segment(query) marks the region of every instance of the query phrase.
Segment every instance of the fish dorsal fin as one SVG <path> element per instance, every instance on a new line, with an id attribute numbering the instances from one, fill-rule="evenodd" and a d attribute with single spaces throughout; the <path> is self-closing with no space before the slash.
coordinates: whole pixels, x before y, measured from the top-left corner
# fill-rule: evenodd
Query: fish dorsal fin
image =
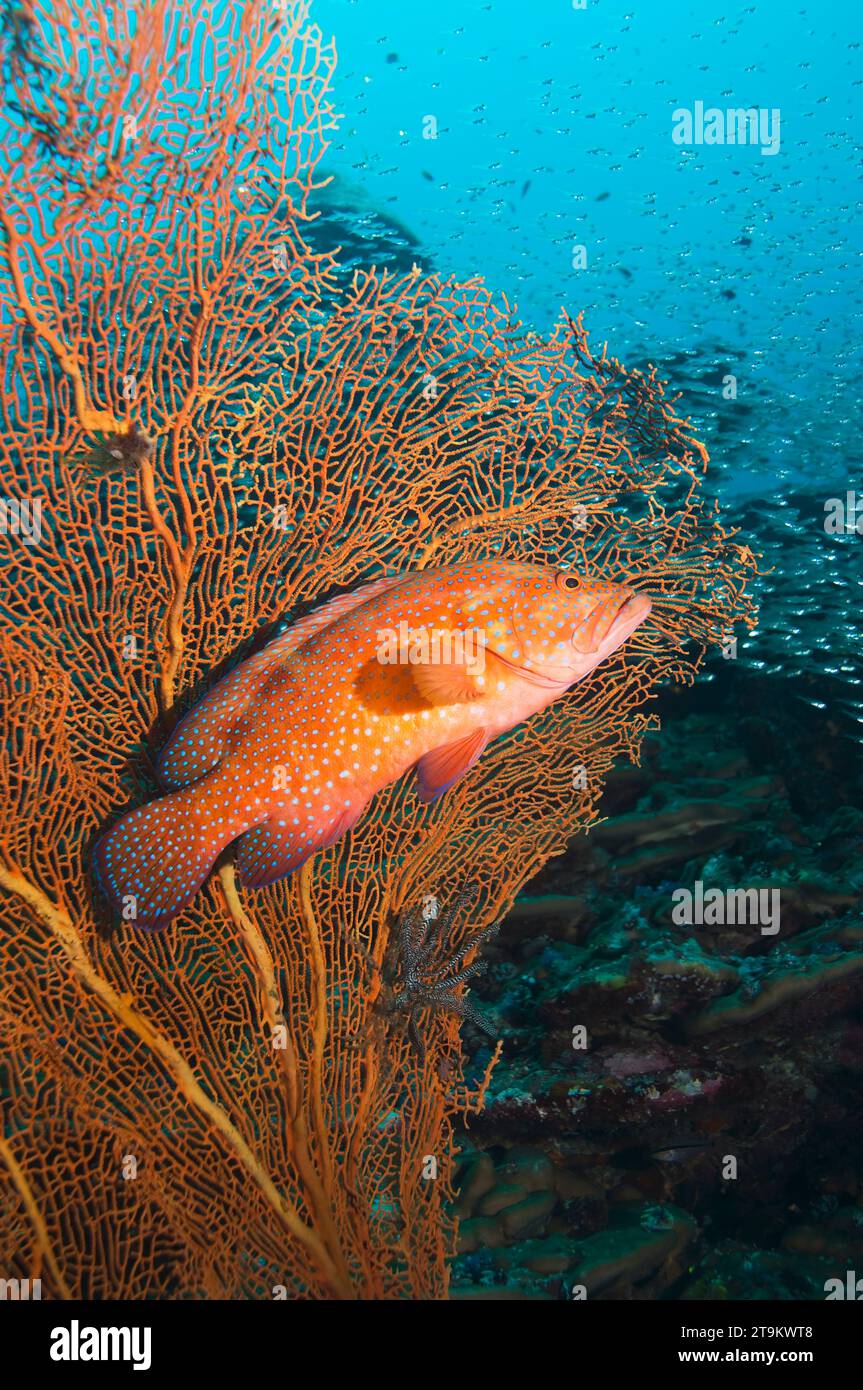
<path id="1" fill-rule="evenodd" d="M 489 741 L 489 733 L 487 729 L 480 727 L 460 739 L 431 750 L 416 763 L 417 785 L 417 794 L 420 800 L 427 802 L 434 800 L 445 792 L 468 771 L 481 755 Z"/>
<path id="2" fill-rule="evenodd" d="M 263 651 L 268 652 L 278 646 L 280 659 L 298 647 L 305 641 L 361 604 L 399 584 L 408 576 L 405 572 L 394 576 L 384 576 L 343 594 L 336 596 L 292 624 L 285 632 L 266 647 Z"/>
<path id="3" fill-rule="evenodd" d="M 165 786 L 175 788 L 192 785 L 213 770 L 224 756 L 232 732 L 271 674 L 304 642 L 362 603 L 395 586 L 407 576 L 400 574 L 380 578 L 351 591 L 337 596 L 297 621 L 258 652 L 243 661 L 221 679 L 185 717 L 175 730 L 160 756 L 157 767 L 160 779 Z"/>

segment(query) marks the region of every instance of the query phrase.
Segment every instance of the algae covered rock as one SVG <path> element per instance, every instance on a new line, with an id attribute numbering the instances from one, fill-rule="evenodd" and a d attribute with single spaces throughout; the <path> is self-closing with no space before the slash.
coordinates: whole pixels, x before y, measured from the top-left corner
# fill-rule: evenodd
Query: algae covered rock
<path id="1" fill-rule="evenodd" d="M 752 681 L 718 669 L 707 714 L 677 695 L 664 730 L 646 745 L 642 765 L 612 774 L 603 807 L 608 818 L 548 865 L 519 900 L 493 947 L 481 993 L 500 1021 L 505 1046 L 480 1115 L 472 1118 L 462 1195 L 476 1192 L 478 1155 L 483 1155 L 483 1212 L 471 1197 L 472 1254 L 456 1261 L 454 1286 L 509 1287 L 520 1297 L 588 1298 L 821 1298 L 836 1266 L 863 1268 L 863 1164 L 855 1138 L 863 1121 L 863 827 L 861 762 L 842 762 L 850 731 L 798 701 L 754 714 Z M 820 778 L 802 786 L 795 761 L 803 747 L 817 751 Z M 537 1229 L 521 1230 L 519 1222 L 537 1211 Z"/>

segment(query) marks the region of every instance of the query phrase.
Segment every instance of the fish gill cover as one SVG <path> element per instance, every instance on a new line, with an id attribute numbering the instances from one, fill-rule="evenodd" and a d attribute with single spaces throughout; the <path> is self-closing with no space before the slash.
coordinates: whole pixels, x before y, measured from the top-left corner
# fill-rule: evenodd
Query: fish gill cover
<path id="1" fill-rule="evenodd" d="M 458 1027 L 467 1009 L 439 1007 L 442 993 L 462 1000 L 477 937 L 499 919 L 527 879 L 593 817 L 604 774 L 621 754 L 636 758 L 658 684 L 692 680 L 705 650 L 754 617 L 749 587 L 755 564 L 702 495 L 706 453 L 666 400 L 661 381 L 592 350 L 581 322 L 565 314 L 548 338 L 525 333 L 509 303 L 491 298 L 479 277 L 460 284 L 412 269 L 398 276 L 370 267 L 339 277 L 337 253 L 312 249 L 318 167 L 337 120 L 327 94 L 336 56 L 301 5 L 31 3 L 16 7 L 4 33 L 4 145 L 0 197 L 3 330 L 2 463 L 7 515 L 3 544 L 3 697 L 0 1024 L 3 1032 L 0 1243 L 7 1276 L 40 1276 L 49 1297 L 444 1297 L 455 1239 L 453 1124 L 481 1105 L 487 1077 L 464 1077 Z M 390 573 L 488 556 L 541 561 L 630 583 L 653 599 L 653 614 L 624 648 L 549 710 L 494 744 L 468 776 L 434 806 L 421 805 L 407 779 L 383 791 L 351 834 L 282 883 L 247 895 L 226 859 L 188 910 L 164 933 L 106 932 L 91 879 L 91 845 L 118 811 L 152 796 L 151 761 L 182 712 L 259 634 L 328 592 Z M 425 901 L 448 927 L 427 937 L 426 984 L 398 982 L 399 925 Z"/>

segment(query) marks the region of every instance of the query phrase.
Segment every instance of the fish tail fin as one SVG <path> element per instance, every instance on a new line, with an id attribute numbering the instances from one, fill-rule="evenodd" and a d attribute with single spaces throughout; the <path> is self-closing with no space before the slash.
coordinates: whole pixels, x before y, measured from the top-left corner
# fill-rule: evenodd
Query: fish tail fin
<path id="1" fill-rule="evenodd" d="M 181 790 L 128 813 L 100 839 L 93 852 L 97 881 L 119 915 L 139 928 L 150 930 L 166 926 L 187 904 L 203 884 L 224 844 L 215 835 L 207 802 L 199 787 Z"/>

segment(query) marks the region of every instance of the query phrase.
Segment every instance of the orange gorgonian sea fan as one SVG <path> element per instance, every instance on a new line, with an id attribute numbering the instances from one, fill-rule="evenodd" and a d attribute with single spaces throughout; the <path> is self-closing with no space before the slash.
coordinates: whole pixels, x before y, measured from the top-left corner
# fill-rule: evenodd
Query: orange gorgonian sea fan
<path id="1" fill-rule="evenodd" d="M 350 278 L 310 246 L 318 163 L 335 120 L 326 94 L 335 56 L 300 5 L 156 0 L 135 10 L 83 0 L 25 0 L 5 41 L 7 154 L 0 169 L 0 293 L 2 297 L 2 841 L 0 845 L 0 1275 L 42 1278 L 44 1297 L 443 1297 L 455 1234 L 451 1206 L 455 1123 L 483 1100 L 463 1079 L 457 1013 L 429 1010 L 419 1050 L 381 1002 L 388 940 L 399 915 L 431 896 L 445 906 L 476 885 L 451 947 L 469 968 L 471 938 L 505 913 L 522 884 L 593 815 L 604 774 L 619 755 L 637 756 L 657 683 L 691 679 L 706 648 L 753 614 L 747 587 L 754 565 L 699 496 L 706 458 L 655 379 L 591 354 L 582 326 L 565 318 L 547 340 L 528 335 L 478 279 L 458 286 L 419 271 L 398 280 L 369 269 Z M 332 589 L 401 570 L 490 555 L 544 561 L 632 581 L 653 598 L 653 614 L 624 649 L 545 713 L 501 739 L 440 803 L 422 807 L 406 779 L 381 794 L 354 830 L 284 883 L 247 895 L 226 860 L 191 906 L 164 933 L 104 932 L 89 876 L 91 843 L 116 811 L 151 796 L 150 758 L 183 709 L 259 632 Z"/>

